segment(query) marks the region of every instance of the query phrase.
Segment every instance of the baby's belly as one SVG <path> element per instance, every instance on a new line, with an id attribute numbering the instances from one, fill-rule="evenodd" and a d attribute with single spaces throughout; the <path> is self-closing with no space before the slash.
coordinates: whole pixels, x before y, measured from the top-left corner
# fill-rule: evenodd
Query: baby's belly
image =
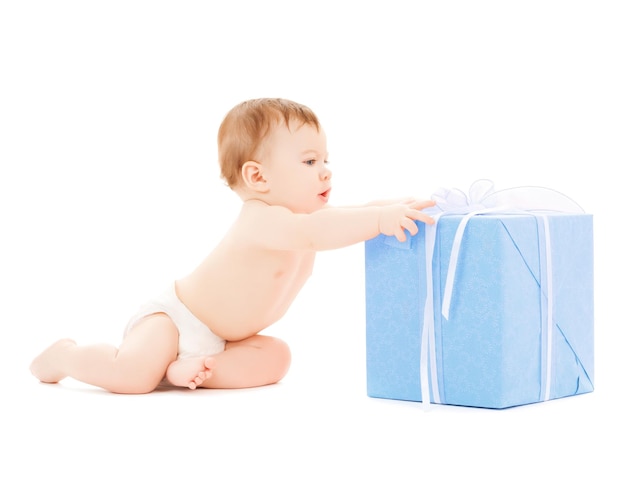
<path id="1" fill-rule="evenodd" d="M 262 290 L 253 289 L 241 291 L 228 291 L 226 287 L 218 291 L 200 291 L 196 288 L 193 292 L 185 294 L 186 289 L 179 284 L 178 289 L 179 297 L 191 312 L 212 330 L 218 336 L 230 341 L 242 340 L 257 334 L 281 319 L 288 310 L 302 285 L 296 289 L 283 287 L 267 287 Z"/>
<path id="2" fill-rule="evenodd" d="M 221 255 L 211 256 L 189 276 L 177 282 L 177 291 L 182 302 L 217 335 L 228 340 L 242 340 L 258 333 L 282 318 L 311 274 L 315 253 L 285 252 L 259 253 L 252 250 L 235 257 L 224 251 Z"/>

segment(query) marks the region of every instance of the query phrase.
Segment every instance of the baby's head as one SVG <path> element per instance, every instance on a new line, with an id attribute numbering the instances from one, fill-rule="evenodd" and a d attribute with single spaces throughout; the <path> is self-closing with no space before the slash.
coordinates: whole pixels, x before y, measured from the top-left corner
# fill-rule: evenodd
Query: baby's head
<path id="1" fill-rule="evenodd" d="M 283 124 L 288 127 L 294 123 L 297 128 L 307 123 L 320 131 L 320 124 L 317 117 L 308 107 L 289 100 L 278 98 L 263 98 L 245 101 L 239 104 L 229 111 L 218 130 L 218 156 L 222 177 L 229 186 L 234 189 L 240 184 L 242 167 L 245 162 L 257 160 L 263 143 L 274 127 Z"/>

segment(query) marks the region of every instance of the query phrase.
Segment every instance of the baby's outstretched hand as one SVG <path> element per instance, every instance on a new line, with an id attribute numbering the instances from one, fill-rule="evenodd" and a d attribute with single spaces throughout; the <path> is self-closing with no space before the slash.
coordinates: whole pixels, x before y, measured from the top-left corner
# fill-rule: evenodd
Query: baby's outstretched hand
<path id="1" fill-rule="evenodd" d="M 409 231 L 410 235 L 415 235 L 419 231 L 415 221 L 420 221 L 429 224 L 434 224 L 434 219 L 420 210 L 436 205 L 435 201 L 426 201 L 408 200 L 401 203 L 384 206 L 380 208 L 379 221 L 379 230 L 382 234 L 395 237 L 403 243 L 406 239 L 405 230 Z"/>

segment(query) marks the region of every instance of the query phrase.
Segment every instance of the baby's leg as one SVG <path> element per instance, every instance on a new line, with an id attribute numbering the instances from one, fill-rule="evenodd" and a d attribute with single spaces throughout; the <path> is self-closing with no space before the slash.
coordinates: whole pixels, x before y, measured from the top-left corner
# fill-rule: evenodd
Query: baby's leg
<path id="1" fill-rule="evenodd" d="M 282 379 L 286 374 L 290 365 L 291 357 L 287 344 L 280 340 L 269 336 L 256 335 L 247 339 L 235 342 L 227 342 L 224 351 L 214 356 L 215 362 L 211 376 L 198 386 L 205 388 L 244 388 L 260 386 L 276 383 Z"/>
<path id="2" fill-rule="evenodd" d="M 213 357 L 194 357 L 179 359 L 173 362 L 167 367 L 166 378 L 169 383 L 175 386 L 187 387 L 193 390 L 212 376 L 212 370 L 216 362 Z"/>
<path id="3" fill-rule="evenodd" d="M 104 344 L 84 346 L 77 346 L 72 340 L 63 340 L 57 342 L 42 352 L 31 364 L 31 372 L 43 382 L 54 383 L 68 376 L 80 381 L 118 393 L 146 393 L 154 390 L 164 377 L 167 367 L 177 357 L 178 339 L 178 331 L 169 317 L 163 314 L 156 314 L 147 317 L 131 329 L 118 349 L 113 346 Z"/>

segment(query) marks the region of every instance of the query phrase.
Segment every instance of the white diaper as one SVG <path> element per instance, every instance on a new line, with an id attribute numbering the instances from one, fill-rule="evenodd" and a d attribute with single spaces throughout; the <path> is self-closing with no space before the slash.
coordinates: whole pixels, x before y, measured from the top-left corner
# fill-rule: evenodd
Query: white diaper
<path id="1" fill-rule="evenodd" d="M 177 296 L 174 285 L 156 299 L 145 304 L 140 308 L 136 315 L 131 318 L 124 332 L 124 336 L 144 317 L 157 313 L 164 313 L 169 316 L 179 331 L 178 358 L 183 358 L 201 356 L 211 356 L 223 351 L 225 347 L 225 340 L 217 336 L 186 307 Z"/>

